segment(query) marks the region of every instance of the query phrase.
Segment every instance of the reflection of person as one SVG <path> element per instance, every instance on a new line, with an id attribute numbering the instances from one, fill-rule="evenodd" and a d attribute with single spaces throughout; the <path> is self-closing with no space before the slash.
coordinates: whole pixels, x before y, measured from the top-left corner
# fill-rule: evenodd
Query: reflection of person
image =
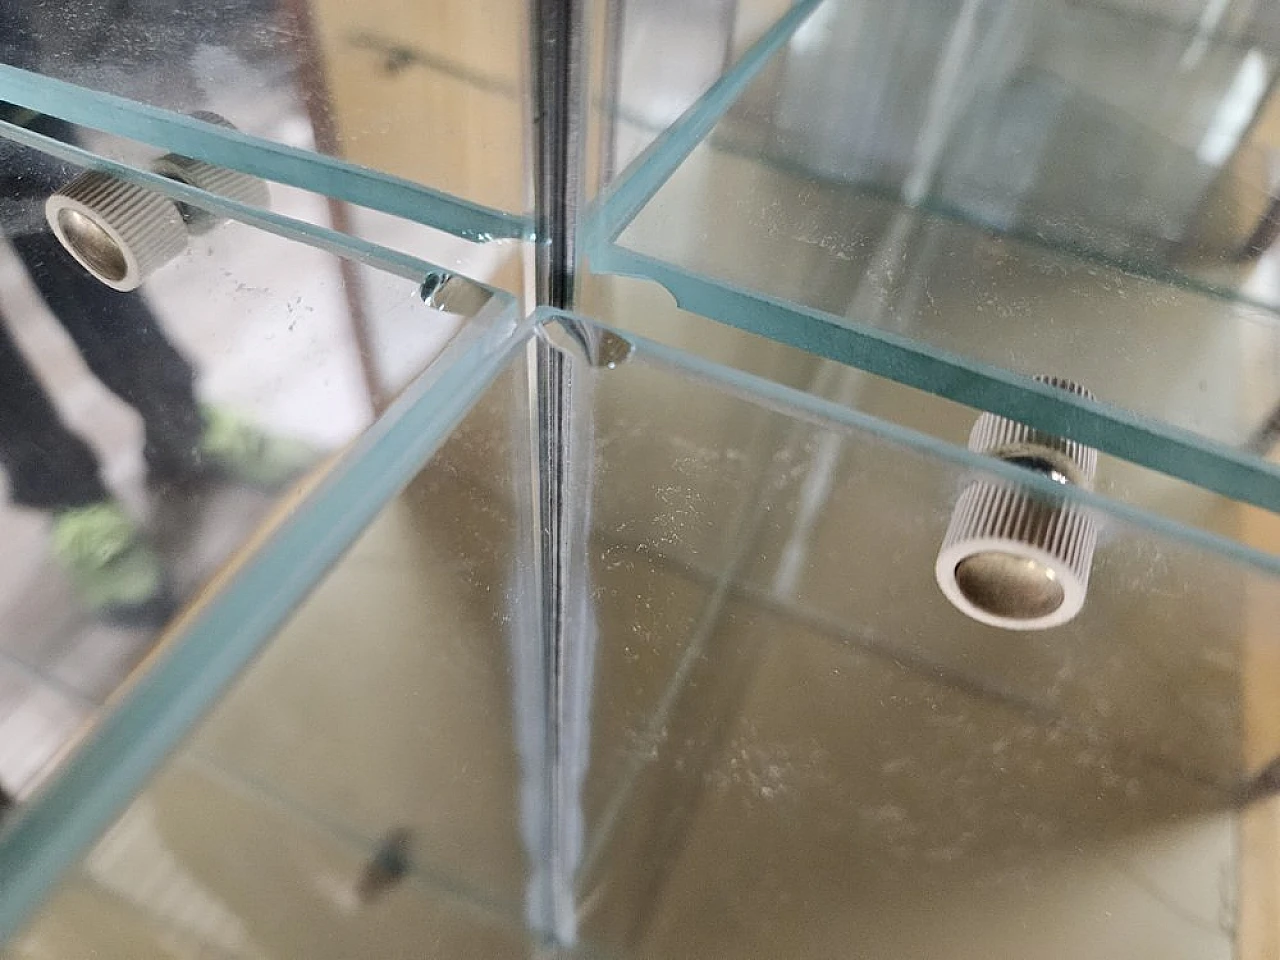
<path id="1" fill-rule="evenodd" d="M 193 368 L 167 339 L 141 296 L 117 293 L 98 283 L 64 251 L 48 229 L 43 213 L 44 201 L 76 172 L 44 154 L 21 147 L 0 136 L 0 227 L 55 317 L 70 335 L 94 375 L 140 413 L 145 427 L 145 452 L 150 478 L 168 484 L 219 477 L 267 488 L 279 487 L 300 472 L 311 459 L 311 451 L 300 444 L 271 438 L 237 418 L 196 402 Z M 0 462 L 8 476 L 11 498 L 16 504 L 49 511 L 53 518 L 53 551 L 86 606 L 101 616 L 128 622 L 154 622 L 168 613 L 170 598 L 162 565 L 139 528 L 107 491 L 90 447 L 66 427 L 6 329 L 0 323 Z M 36 70 L 39 58 L 38 42 L 27 18 L 29 5 L 0 1 L 0 63 Z M 0 102 L 0 118 L 62 140 L 72 140 L 73 130 L 67 125 Z"/>
<path id="2" fill-rule="evenodd" d="M 220 477 L 270 489 L 297 476 L 311 459 L 311 451 L 302 444 L 270 437 L 234 416 L 196 402 L 193 368 L 164 335 L 142 296 L 115 292 L 97 282 L 64 251 L 43 220 L 45 198 L 72 177 L 72 171 L 43 154 L 4 141 L 0 143 L 0 226 L 45 302 L 76 345 L 93 374 L 141 415 L 145 428 L 145 456 L 151 480 L 171 484 Z M 7 331 L 0 324 L 0 462 L 7 474 L 13 503 L 52 512 L 54 552 L 86 606 L 108 619 L 148 623 L 164 617 L 170 603 L 162 566 L 136 524 L 113 499 L 99 476 L 98 464 L 89 446 L 62 423 L 56 410 Z M 57 122 L 0 104 L 0 118 L 21 120 L 47 134 L 66 140 L 72 131 Z"/>

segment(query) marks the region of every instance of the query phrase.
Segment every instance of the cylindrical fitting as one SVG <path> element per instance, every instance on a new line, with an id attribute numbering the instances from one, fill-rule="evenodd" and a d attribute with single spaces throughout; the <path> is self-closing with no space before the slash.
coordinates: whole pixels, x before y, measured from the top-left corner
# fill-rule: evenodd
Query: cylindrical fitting
<path id="1" fill-rule="evenodd" d="M 151 165 L 152 171 L 167 178 L 201 190 L 257 208 L 264 209 L 270 207 L 270 194 L 266 183 L 261 178 L 171 153 L 156 159 Z M 217 214 L 190 204 L 178 203 L 179 210 L 191 233 L 197 235 L 206 234 L 226 219 Z"/>
<path id="2" fill-rule="evenodd" d="M 1097 535 L 1096 523 L 1088 510 L 1068 498 L 1058 498 L 999 478 L 982 478 L 969 484 L 958 500 L 936 562 L 935 574 L 942 591 L 961 612 L 982 623 L 1013 630 L 1039 630 L 1064 624 L 1078 614 L 1085 601 Z M 1071 440 L 1051 435 L 995 414 L 984 413 L 972 427 L 969 449 L 1013 463 L 1064 484 L 1091 490 L 1097 469 L 1097 451 Z M 1085 389 L 1065 379 L 1037 378 L 1049 384 L 1083 396 L 1092 396 Z"/>
<path id="3" fill-rule="evenodd" d="M 257 176 L 221 167 L 170 152 L 158 158 L 150 164 L 152 171 L 167 178 L 204 191 L 254 207 L 266 209 L 270 207 L 270 193 L 266 182 Z M 178 208 L 191 233 L 198 236 L 207 233 L 225 220 L 213 212 L 180 202 Z M 211 112 L 204 111 L 193 114 L 194 118 L 233 130 L 235 126 L 225 118 Z"/>
<path id="4" fill-rule="evenodd" d="M 99 171 L 88 171 L 78 176 L 46 201 L 45 210 L 47 220 L 56 237 L 78 262 L 104 284 L 122 292 L 136 289 L 149 275 L 184 251 L 188 240 L 187 231 L 178 208 L 169 198 L 133 183 Z"/>

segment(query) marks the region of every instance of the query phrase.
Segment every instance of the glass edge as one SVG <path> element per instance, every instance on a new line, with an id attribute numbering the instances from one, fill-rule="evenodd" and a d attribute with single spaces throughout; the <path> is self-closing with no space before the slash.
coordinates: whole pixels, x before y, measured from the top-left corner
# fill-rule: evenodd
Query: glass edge
<path id="1" fill-rule="evenodd" d="M 928 347 L 909 338 L 828 313 L 747 291 L 682 269 L 652 257 L 613 244 L 595 250 L 590 267 L 599 272 L 653 281 L 668 290 L 680 308 L 974 408 L 1000 414 L 1213 492 L 1275 512 L 1280 512 L 1280 467 L 1243 450 L 1237 450 L 1191 432 L 1110 405 L 1060 391 L 1022 375 Z"/>
<path id="2" fill-rule="evenodd" d="M 128 804 L 140 788 L 383 507 L 416 474 L 497 375 L 524 349 L 533 321 L 518 322 L 513 305 L 491 301 L 338 462 L 311 493 L 231 576 L 225 587 L 173 626 L 154 655 L 149 669 L 137 672 L 84 742 L 27 805 L 18 809 L 0 836 L 0 944 L 14 937 L 56 884 Z"/>
<path id="3" fill-rule="evenodd" d="M 829 0 L 795 0 L 792 6 L 725 72 L 688 108 L 621 171 L 587 208 L 581 230 L 585 247 L 590 248 L 614 240 L 710 132 L 768 62 L 818 7 Z"/>
<path id="4" fill-rule="evenodd" d="M 633 356 L 641 356 L 689 375 L 714 382 L 723 389 L 785 414 L 822 426 L 858 430 L 921 454 L 954 463 L 965 472 L 978 472 L 995 476 L 1053 497 L 1073 500 L 1097 512 L 1226 557 L 1280 578 L 1280 557 L 1210 532 L 1195 528 L 1152 512 L 1073 486 L 1064 486 L 1025 469 L 971 451 L 948 442 L 752 374 L 705 360 L 695 355 L 577 315 L 542 308 L 534 314 L 545 324 L 566 317 L 621 337 L 634 347 Z"/>
<path id="5" fill-rule="evenodd" d="M 414 182 L 327 155 L 268 141 L 194 118 L 0 63 L 0 100 L 72 123 L 292 186 L 427 225 L 475 242 L 528 238 L 531 226 L 527 217 L 493 209 Z"/>
<path id="6" fill-rule="evenodd" d="M 86 169 L 101 171 L 147 188 L 177 201 L 217 213 L 221 216 L 386 272 L 420 284 L 430 276 L 447 277 L 455 274 L 445 268 L 420 259 L 326 227 L 299 220 L 194 187 L 164 176 L 100 156 L 90 151 L 0 119 L 0 136 Z M 510 294 L 480 282 L 471 280 L 506 304 L 515 300 Z"/>
<path id="7" fill-rule="evenodd" d="M 789 172 L 793 166 L 728 142 L 717 144 L 711 134 L 756 76 L 816 8 L 828 0 L 800 0 L 673 123 L 662 131 L 609 185 L 588 207 L 582 232 L 584 250 L 600 250 L 619 237 L 695 149 L 704 144 L 727 155 L 750 159 L 769 168 Z M 1280 315 L 1280 305 L 1243 294 L 1236 288 L 1177 269 L 1162 269 L 1142 261 L 1111 255 L 1076 241 L 1051 239 L 1031 230 L 997 230 L 1003 236 L 1086 263 L 1101 266 L 1209 297 L 1256 309 L 1273 316 Z M 997 229 L 993 224 L 968 214 L 954 205 L 933 197 L 926 197 L 917 209 L 944 220 L 978 229 Z M 897 199 L 896 193 L 869 185 L 862 188 L 869 196 L 888 201 Z"/>

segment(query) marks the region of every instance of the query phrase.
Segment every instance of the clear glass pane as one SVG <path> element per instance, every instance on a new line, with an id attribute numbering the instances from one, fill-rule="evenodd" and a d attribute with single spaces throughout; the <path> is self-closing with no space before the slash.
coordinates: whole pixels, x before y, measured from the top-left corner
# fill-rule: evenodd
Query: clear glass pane
<path id="1" fill-rule="evenodd" d="M 600 163 L 600 183 L 608 184 L 688 108 L 755 42 L 786 13 L 789 3 L 784 0 L 716 0 L 694 4 L 682 4 L 665 0 L 602 0 L 593 6 L 593 20 L 602 43 L 589 104 L 589 117 L 603 126 Z"/>
<path id="2" fill-rule="evenodd" d="M 78 876 L 56 897 L 47 916 L 11 946 L 15 956 L 39 960 L 83 955 L 123 960 L 201 956 L 255 957 L 291 955 L 297 949 L 318 957 L 360 956 L 444 958 L 481 957 L 502 960 L 527 956 L 518 930 L 508 920 L 413 875 L 372 904 L 361 904 L 353 892 L 375 849 L 356 840 L 337 838 L 259 796 L 224 781 L 193 764 L 180 763 L 164 775 L 112 831 Z M 221 841 L 236 835 L 246 841 L 229 846 Z"/>
<path id="3" fill-rule="evenodd" d="M 380 945 L 420 937 L 415 955 L 437 955 L 426 921 L 446 939 L 471 922 L 521 957 L 545 949 L 549 903 L 567 894 L 572 913 L 554 919 L 564 947 L 591 956 L 824 956 L 857 942 L 882 955 L 1089 957 L 1135 951 L 1198 960 L 1232 957 L 1240 889 L 1235 830 L 1244 784 L 1277 750 L 1255 726 L 1245 678 L 1273 638 L 1263 617 L 1280 599 L 1276 560 L 821 402 L 644 341 L 606 368 L 587 365 L 569 333 L 610 336 L 580 323 L 545 331 L 566 353 L 540 345 L 509 362 L 439 451 L 383 510 L 23 935 L 32 943 L 85 935 L 84 900 L 130 889 L 126 874 L 169 876 L 204 913 L 129 893 L 128 923 L 190 939 L 219 935 L 278 955 L 344 956 L 364 934 Z M 934 583 L 935 560 L 957 500 L 975 482 L 1007 484 L 1054 504 L 1085 508 L 1101 531 L 1084 608 L 1070 624 L 1040 632 L 999 631 L 962 616 Z M 537 539 L 535 462 L 571 505 L 556 541 L 564 592 L 555 636 L 545 635 L 546 542 Z M 563 359 L 561 445 L 545 448 L 528 386 L 548 355 Z M 7 877 L 24 877 L 19 849 L 55 824 L 41 804 L 66 801 L 66 784 L 55 784 L 0 842 Z M 120 708 L 142 723 L 149 704 L 133 699 Z"/>
<path id="4" fill-rule="evenodd" d="M 524 899 L 537 871 L 526 859 L 524 838 L 540 821 L 538 743 L 515 732 L 541 729 L 519 696 L 540 689 L 542 664 L 535 634 L 527 651 L 512 645 L 537 618 L 536 595 L 520 585 L 532 558 L 526 367 L 519 358 L 494 379 L 460 429 L 408 486 L 382 507 L 332 570 L 152 783 L 143 790 L 30 928 L 11 945 L 20 955 L 39 956 L 70 943 L 92 952 L 116 949 L 123 932 L 144 942 L 201 946 L 235 955 L 384 956 L 527 956 Z M 143 697 L 125 701 L 123 712 L 146 709 Z M 191 691 L 172 687 L 166 697 L 188 697 Z M 27 814 L 38 819 L 47 796 Z"/>
<path id="5" fill-rule="evenodd" d="M 935 584 L 935 563 L 956 499 L 982 474 L 934 451 L 901 445 L 892 428 L 802 416 L 776 399 L 690 377 L 688 360 L 644 352 L 591 380 L 596 450 L 589 583 L 598 638 L 590 754 L 584 797 L 588 842 L 578 881 L 586 939 L 621 955 L 703 958 L 746 954 L 820 956 L 854 942 L 883 957 L 1028 955 L 1071 959 L 1135 951 L 1192 958 L 1233 957 L 1237 901 L 1236 799 L 1247 745 L 1275 751 L 1253 728 L 1244 695 L 1248 668 L 1274 638 L 1266 620 L 1280 596 L 1274 565 L 1244 565 L 1130 514 L 1105 516 L 1085 608 L 1070 625 L 1018 634 L 981 625 L 957 612 Z M 1241 507 L 1241 524 L 1259 520 Z"/>
<path id="6" fill-rule="evenodd" d="M 1198 438 L 1243 451 L 1243 470 L 1267 470 L 1251 455 L 1274 446 L 1274 413 L 1280 397 L 1273 252 L 1243 248 L 1263 238 L 1272 215 L 1271 155 L 1279 143 L 1267 86 L 1275 68 L 1264 22 L 1223 22 L 1213 30 L 1137 10 L 1068 3 L 876 5 L 852 1 L 815 4 L 774 55 L 757 64 L 748 53 L 738 67 L 751 84 L 723 105 L 713 96 L 691 109 L 648 158 L 618 183 L 600 210 L 598 242 L 588 256 L 597 269 L 651 278 L 669 287 L 684 308 L 866 366 L 943 394 L 976 371 L 1066 376 L 1084 384 L 1114 409 L 1113 422 L 1193 445 Z M 888 355 L 913 351 L 951 366 L 905 373 L 912 363 Z"/>
<path id="7" fill-rule="evenodd" d="M 0 787 L 24 797 L 56 768 L 56 759 L 152 649 L 165 626 L 239 558 L 243 548 L 281 520 L 397 394 L 456 339 L 469 317 L 431 310 L 421 298 L 430 265 L 367 247 L 288 221 L 324 210 L 324 199 L 298 191 L 278 192 L 269 229 L 227 219 L 188 189 L 180 201 L 95 173 L 149 225 L 139 233 L 119 219 L 98 235 L 77 206 L 54 218 L 103 277 L 120 263 L 142 274 L 139 288 L 123 293 L 98 280 L 55 237 L 45 213 L 48 200 L 84 178 L 84 168 L 10 140 L 0 140 L 0 232 L 9 241 L 0 260 L 1 455 L 7 494 L 0 516 L 0 537 L 8 546 L 0 573 Z"/>
<path id="8" fill-rule="evenodd" d="M 394 829 L 409 830 L 426 861 L 422 868 L 519 920 L 527 867 L 522 858 L 517 801 L 520 769 L 514 753 L 512 691 L 517 682 L 509 644 L 513 623 L 535 618 L 534 596 L 516 589 L 516 570 L 530 561 L 529 488 L 520 484 L 528 418 L 519 416 L 526 388 L 523 364 L 515 364 L 490 387 L 467 422 L 398 498 L 388 505 L 206 722 L 186 752 L 311 812 L 321 823 L 339 823 L 358 836 L 375 839 Z M 366 699 L 378 689 L 377 705 Z"/>
<path id="9" fill-rule="evenodd" d="M 525 5 L 511 2 L 414 4 L 395 0 L 355 5 L 325 1 L 277 4 L 236 0 L 212 4 L 13 3 L 0 21 L 0 62 L 81 87 L 31 93 L 24 78 L 11 74 L 0 83 L 0 96 L 56 115 L 108 128 L 148 114 L 132 109 L 131 102 L 183 114 L 211 110 L 267 144 L 314 152 L 350 163 L 349 176 L 368 179 L 376 192 L 380 174 L 463 198 L 488 210 L 524 214 L 526 193 L 523 121 Z M 74 118 L 65 111 L 95 103 L 96 92 L 125 98 L 106 111 Z M 318 182 L 300 185 L 331 194 Z"/>
<path id="10" fill-rule="evenodd" d="M 834 190 L 890 197 L 1002 233 L 1010 233 L 1159 276 L 1177 277 L 1274 307 L 1277 291 L 1249 282 L 1256 271 L 1246 242 L 1270 221 L 1278 110 L 1271 97 L 1276 30 L 1261 17 L 1238 24 L 1234 34 L 1222 23 L 1191 25 L 1167 19 L 1167 12 L 1051 0 L 1027 4 L 910 3 L 889 8 L 853 0 L 797 5 L 809 15 L 790 19 L 785 44 L 764 65 L 744 57 L 745 74 L 759 76 L 733 103 L 709 139 L 730 153 L 797 179 L 792 194 L 827 184 Z M 832 222 L 812 224 L 810 242 L 834 256 L 866 232 Z M 745 217 L 803 197 L 778 197 L 758 187 Z M 804 225 L 783 220 L 773 231 L 803 244 Z"/>

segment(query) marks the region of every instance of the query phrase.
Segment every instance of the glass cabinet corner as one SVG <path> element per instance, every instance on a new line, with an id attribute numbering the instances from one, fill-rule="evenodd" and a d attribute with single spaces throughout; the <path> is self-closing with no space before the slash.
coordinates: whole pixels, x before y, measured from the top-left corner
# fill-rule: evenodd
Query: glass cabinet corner
<path id="1" fill-rule="evenodd" d="M 35 473 L 6 448 L 0 579 L 0 783 L 15 796 L 0 828 L 0 942 L 11 957 L 389 957 L 1023 956 L 1059 960 L 1138 954 L 1189 960 L 1270 960 L 1280 943 L 1277 658 L 1280 617 L 1280 287 L 1277 280 L 1280 19 L 1251 0 L 905 0 L 630 0 L 431 3 L 234 0 L 203 5 L 12 3 L 0 16 L 0 258 L 0 312 L 29 406 L 0 420 L 26 429 L 37 467 L 68 431 L 85 441 L 112 502 L 37 502 Z M 106 624 L 100 572 L 152 545 L 164 561 L 164 615 L 146 628 Z M 174 382 L 183 400 L 146 406 Z"/>

